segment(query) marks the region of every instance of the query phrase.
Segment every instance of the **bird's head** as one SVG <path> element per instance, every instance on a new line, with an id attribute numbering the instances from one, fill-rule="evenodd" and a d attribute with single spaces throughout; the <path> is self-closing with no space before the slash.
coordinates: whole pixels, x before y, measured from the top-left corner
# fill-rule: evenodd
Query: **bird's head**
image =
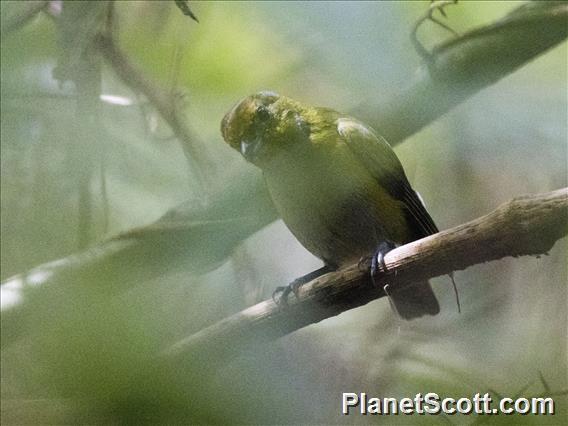
<path id="1" fill-rule="evenodd" d="M 303 116 L 303 110 L 300 104 L 290 99 L 268 91 L 263 91 L 245 98 L 236 104 L 224 117 L 221 123 L 221 130 L 224 140 L 233 148 L 241 153 L 247 160 L 261 168 L 273 159 L 277 158 L 284 152 L 291 152 L 290 147 L 309 141 L 310 126 Z"/>

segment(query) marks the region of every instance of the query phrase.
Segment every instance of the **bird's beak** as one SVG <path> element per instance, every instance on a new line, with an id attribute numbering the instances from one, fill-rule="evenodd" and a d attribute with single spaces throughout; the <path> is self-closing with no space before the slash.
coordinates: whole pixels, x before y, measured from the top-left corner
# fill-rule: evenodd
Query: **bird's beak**
<path id="1" fill-rule="evenodd" d="M 261 143 L 261 138 L 256 138 L 252 141 L 244 140 L 241 141 L 240 149 L 241 153 L 248 161 L 253 162 L 257 156 L 260 149 Z"/>

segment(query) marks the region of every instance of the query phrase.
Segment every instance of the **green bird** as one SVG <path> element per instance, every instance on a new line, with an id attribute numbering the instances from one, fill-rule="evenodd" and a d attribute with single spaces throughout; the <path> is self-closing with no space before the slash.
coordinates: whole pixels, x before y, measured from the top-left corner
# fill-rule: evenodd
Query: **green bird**
<path id="1" fill-rule="evenodd" d="M 262 170 L 270 195 L 285 224 L 304 247 L 324 262 L 324 267 L 295 281 L 283 294 L 284 298 L 299 285 L 325 273 L 359 261 L 362 257 L 373 255 L 372 275 L 380 264 L 384 266 L 384 255 L 393 248 L 438 232 L 420 197 L 411 187 L 400 162 L 388 142 L 370 127 L 352 117 L 327 108 L 309 106 L 272 92 L 264 91 L 243 99 L 226 114 L 221 123 L 221 130 L 224 140 L 248 160 Z M 417 318 L 427 314 L 436 315 L 441 309 L 429 283 L 424 280 L 387 293 L 398 314 L 405 319 Z"/>

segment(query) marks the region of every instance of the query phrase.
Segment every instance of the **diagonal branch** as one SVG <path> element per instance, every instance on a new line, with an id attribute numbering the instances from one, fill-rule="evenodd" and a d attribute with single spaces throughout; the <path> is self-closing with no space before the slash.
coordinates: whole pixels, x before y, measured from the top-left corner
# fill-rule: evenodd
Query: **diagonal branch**
<path id="1" fill-rule="evenodd" d="M 86 279 L 92 279 L 104 271 L 109 289 L 120 291 L 135 285 L 138 280 L 164 275 L 188 263 L 188 258 L 195 258 L 200 271 L 212 270 L 227 258 L 238 243 L 278 217 L 260 177 L 249 179 L 241 176 L 223 185 L 217 197 L 211 195 L 211 202 L 202 207 L 182 205 L 166 213 L 160 221 L 137 230 L 135 234 L 107 240 L 84 252 L 38 266 L 31 270 L 10 278 L 2 283 L 2 346 L 21 335 L 26 328 L 21 326 L 28 305 L 29 296 L 40 287 L 62 286 Z M 540 2 L 521 6 L 502 20 L 457 38 L 434 50 L 434 74 L 427 74 L 417 83 L 378 112 L 371 114 L 371 118 L 380 117 L 378 128 L 395 144 L 437 119 L 455 105 L 530 61 L 567 37 L 566 20 L 568 16 L 568 4 L 561 2 Z M 150 79 L 139 68 L 134 66 L 112 40 L 101 39 L 103 54 L 123 80 L 132 87 L 143 92 L 170 123 L 180 139 L 189 142 L 192 137 L 184 117 L 178 113 L 173 118 L 168 114 L 172 111 L 171 99 Z M 223 225 L 222 221 L 242 221 L 247 224 L 237 232 L 232 232 L 228 243 L 225 234 L 231 223 Z M 211 260 L 197 254 L 215 253 Z M 5 290 L 14 297 L 4 298 Z M 4 299 L 14 302 L 4 306 Z M 453 87 L 460 95 L 453 94 Z M 464 84 L 470 80 L 476 84 Z M 202 237 L 206 231 L 209 238 Z"/>
<path id="2" fill-rule="evenodd" d="M 427 68 L 411 86 L 384 104 L 366 106 L 360 109 L 362 118 L 375 126 L 391 145 L 396 145 L 414 134 L 484 88 L 490 86 L 541 54 L 565 40 L 568 35 L 568 2 L 540 1 L 525 3 L 495 23 L 473 30 L 440 45 L 434 49 L 427 64 Z"/>
<path id="3" fill-rule="evenodd" d="M 196 177 L 200 188 L 205 188 L 207 175 L 204 171 L 210 168 L 211 161 L 206 154 L 203 147 L 196 143 L 198 139 L 190 127 L 183 110 L 180 108 L 178 100 L 175 94 L 160 87 L 143 73 L 130 59 L 118 45 L 110 33 L 99 36 L 99 47 L 101 53 L 121 80 L 134 90 L 144 94 L 171 128 L 176 137 L 180 140 L 182 147 Z"/>
<path id="4" fill-rule="evenodd" d="M 353 265 L 340 271 L 327 274 L 300 287 L 298 300 L 291 300 L 287 309 L 280 308 L 271 300 L 262 302 L 202 330 L 170 347 L 165 353 L 168 357 L 184 357 L 203 356 L 221 359 L 237 353 L 255 343 L 273 340 L 306 326 L 366 304 L 371 301 L 384 296 L 383 286 L 388 283 L 393 290 L 408 283 L 427 279 L 464 269 L 470 266 L 510 256 L 537 255 L 546 254 L 556 242 L 568 233 L 568 187 L 548 193 L 517 198 L 502 205 L 492 212 L 477 219 L 395 249 L 386 255 L 385 260 L 387 271 L 375 279 L 377 286 L 372 286 L 368 271 L 368 265 Z"/>

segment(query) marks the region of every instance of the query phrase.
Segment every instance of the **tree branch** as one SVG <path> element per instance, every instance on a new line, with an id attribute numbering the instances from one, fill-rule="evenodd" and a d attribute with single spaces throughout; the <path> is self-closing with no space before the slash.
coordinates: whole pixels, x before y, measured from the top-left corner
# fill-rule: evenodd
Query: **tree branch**
<path id="1" fill-rule="evenodd" d="M 163 89 L 145 75 L 128 57 L 119 47 L 110 33 L 102 35 L 99 39 L 99 46 L 101 53 L 121 80 L 132 89 L 145 95 L 150 102 L 170 126 L 176 137 L 180 140 L 184 153 L 196 176 L 200 188 L 205 189 L 207 174 L 203 171 L 210 167 L 211 161 L 205 153 L 204 148 L 195 143 L 198 139 L 191 129 L 183 112 L 179 107 L 175 94 Z"/>
<path id="2" fill-rule="evenodd" d="M 528 62 L 565 40 L 568 35 L 568 3 L 564 2 L 535 1 L 524 4 L 495 23 L 476 29 L 442 44 L 435 48 L 425 70 L 411 87 L 381 105 L 367 105 L 358 111 L 359 116 L 375 126 L 391 145 L 397 145 L 482 89 L 495 83 Z"/>
<path id="3" fill-rule="evenodd" d="M 193 262 L 197 271 L 212 270 L 227 258 L 237 244 L 278 217 L 260 177 L 241 176 L 221 186 L 222 190 L 205 206 L 182 205 L 169 211 L 158 222 L 101 243 L 84 252 L 38 266 L 31 270 L 10 278 L 2 283 L 2 346 L 19 336 L 26 327 L 20 326 L 25 319 L 29 296 L 44 287 L 72 285 L 79 281 L 93 279 L 104 273 L 106 287 L 113 292 L 124 290 L 134 285 L 138 280 L 155 278 Z M 414 86 L 375 116 L 383 117 L 378 127 L 395 143 L 414 133 L 443 114 L 449 109 L 484 87 L 503 77 L 567 37 L 565 21 L 568 16 L 568 5 L 564 3 L 539 2 L 539 5 L 522 6 L 503 20 L 455 39 L 435 50 L 434 76 L 427 74 Z M 145 94 L 186 144 L 192 140 L 185 118 L 173 108 L 171 99 L 125 57 L 111 39 L 102 38 L 102 51 L 117 73 L 126 83 Z M 476 81 L 458 96 L 452 93 L 451 87 L 459 89 L 469 78 Z M 230 224 L 245 223 L 238 232 Z M 230 238 L 225 238 L 226 229 L 231 229 Z M 214 254 L 209 257 L 197 256 L 202 253 Z M 228 217 L 238 211 L 240 217 Z M 482 79 L 477 74 L 488 75 Z M 444 83 L 436 82 L 439 77 Z M 201 237 L 208 231 L 207 238 Z"/>
<path id="4" fill-rule="evenodd" d="M 553 192 L 516 198 L 486 215 L 472 221 L 397 248 L 385 256 L 386 272 L 382 273 L 375 279 L 377 287 L 371 283 L 368 264 L 353 265 L 342 270 L 327 274 L 300 287 L 298 300 L 291 298 L 288 308 L 279 308 L 271 299 L 260 303 L 204 329 L 170 347 L 165 353 L 169 358 L 203 356 L 221 359 L 236 353 L 253 344 L 273 340 L 306 326 L 368 303 L 385 295 L 383 288 L 387 282 L 392 290 L 409 283 L 447 274 L 473 265 L 503 258 L 509 256 L 537 255 L 546 254 L 558 240 L 568 234 L 568 187 Z"/>
<path id="5" fill-rule="evenodd" d="M 26 321 L 30 316 L 47 298 L 47 294 L 67 294 L 68 289 L 83 285 L 92 287 L 96 281 L 100 291 L 111 297 L 134 286 L 139 283 L 157 278 L 181 269 L 195 273 L 205 273 L 213 270 L 225 262 L 237 245 L 262 227 L 267 225 L 275 219 L 276 215 L 270 198 L 255 190 L 259 181 L 255 176 L 243 177 L 238 180 L 234 179 L 217 194 L 213 193 L 207 210 L 191 203 L 183 204 L 169 211 L 154 224 L 131 230 L 102 242 L 82 252 L 40 265 L 30 270 L 6 279 L 1 286 L 1 344 L 3 348 L 17 339 L 27 330 Z M 233 198 L 237 198 L 240 217 L 232 218 L 235 207 Z"/>

